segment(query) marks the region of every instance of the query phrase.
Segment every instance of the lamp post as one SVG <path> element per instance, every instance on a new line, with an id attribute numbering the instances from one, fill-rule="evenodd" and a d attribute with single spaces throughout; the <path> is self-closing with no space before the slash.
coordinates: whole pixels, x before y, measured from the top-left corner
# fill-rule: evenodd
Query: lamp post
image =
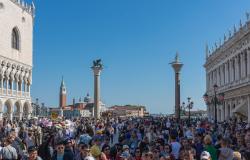
<path id="1" fill-rule="evenodd" d="M 192 100 L 191 102 L 191 97 L 189 97 L 187 98 L 188 102 L 187 106 L 185 108 L 185 102 L 182 103 L 182 105 L 184 109 L 187 108 L 189 112 L 188 118 L 189 120 L 188 119 L 190 125 L 191 119 L 191 114 L 190 110 L 193 108 L 193 104 L 194 104 Z"/>
<path id="2" fill-rule="evenodd" d="M 214 95 L 211 99 L 212 100 L 209 100 L 209 96 L 206 92 L 203 96 L 205 103 L 209 106 L 210 104 L 214 105 L 214 123 L 217 124 L 217 105 L 219 104 L 223 104 L 224 98 L 224 93 L 220 93 L 219 96 L 217 92 L 218 88 L 218 85 L 216 84 L 215 83 L 213 87 Z"/>

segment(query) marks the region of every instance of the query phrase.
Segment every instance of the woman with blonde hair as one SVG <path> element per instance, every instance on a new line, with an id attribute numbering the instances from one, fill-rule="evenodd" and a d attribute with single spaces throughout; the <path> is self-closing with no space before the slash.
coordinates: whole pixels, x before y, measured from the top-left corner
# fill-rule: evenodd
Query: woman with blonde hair
<path id="1" fill-rule="evenodd" d="M 212 144 L 212 137 L 210 135 L 206 135 L 204 138 L 204 143 L 205 145 L 204 150 L 208 152 L 209 152 L 209 153 L 211 156 L 212 160 L 217 160 L 217 150 Z"/>

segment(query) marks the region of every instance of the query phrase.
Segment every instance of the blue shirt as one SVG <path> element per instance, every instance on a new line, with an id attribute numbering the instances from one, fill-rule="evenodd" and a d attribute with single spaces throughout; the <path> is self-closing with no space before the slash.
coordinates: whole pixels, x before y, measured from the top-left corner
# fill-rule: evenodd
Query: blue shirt
<path id="1" fill-rule="evenodd" d="M 62 155 L 58 154 L 57 156 L 57 160 L 63 160 L 63 156 L 65 155 Z"/>

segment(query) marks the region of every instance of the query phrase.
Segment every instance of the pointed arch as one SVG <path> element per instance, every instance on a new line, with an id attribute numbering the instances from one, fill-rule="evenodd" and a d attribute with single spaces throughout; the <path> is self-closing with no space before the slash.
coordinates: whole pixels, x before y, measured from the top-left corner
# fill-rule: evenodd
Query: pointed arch
<path id="1" fill-rule="evenodd" d="M 8 119 L 11 120 L 12 120 L 12 115 L 11 114 L 13 111 L 13 105 L 11 99 L 9 99 L 4 103 L 3 110 L 3 116 Z"/>
<path id="2" fill-rule="evenodd" d="M 13 49 L 20 50 L 20 33 L 17 27 L 14 27 L 12 30 L 12 35 L 10 36 L 12 36 L 11 40 L 11 44 Z"/>
<path id="3" fill-rule="evenodd" d="M 32 108 L 30 102 L 26 101 L 23 106 L 23 117 L 27 119 L 28 119 L 31 112 L 32 112 Z"/>
<path id="4" fill-rule="evenodd" d="M 19 117 L 21 112 L 22 112 L 22 105 L 21 101 L 16 101 L 13 107 L 13 115 L 16 119 L 17 118 Z"/>

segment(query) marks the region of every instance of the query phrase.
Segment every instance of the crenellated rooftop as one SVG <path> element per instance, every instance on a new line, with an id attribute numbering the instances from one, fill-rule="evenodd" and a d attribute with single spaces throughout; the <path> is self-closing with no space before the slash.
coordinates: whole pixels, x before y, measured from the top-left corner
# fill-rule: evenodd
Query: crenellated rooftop
<path id="1" fill-rule="evenodd" d="M 238 38 L 248 31 L 250 24 L 250 13 L 246 12 L 246 20 L 244 24 L 243 25 L 241 20 L 240 20 L 238 29 L 234 24 L 233 31 L 229 30 L 228 33 L 228 35 L 224 34 L 224 40 L 222 44 L 221 38 L 220 40 L 219 38 L 219 42 L 215 42 L 213 46 L 209 48 L 210 47 L 206 44 L 205 48 L 206 60 L 208 60 L 212 57 L 213 57 L 222 50 L 226 49 L 227 48 Z"/>
<path id="2" fill-rule="evenodd" d="M 9 0 L 18 6 L 31 15 L 33 16 L 31 17 L 35 17 L 35 6 L 33 2 L 33 0 L 31 4 L 29 4 L 26 2 L 24 1 L 26 0 Z"/>

